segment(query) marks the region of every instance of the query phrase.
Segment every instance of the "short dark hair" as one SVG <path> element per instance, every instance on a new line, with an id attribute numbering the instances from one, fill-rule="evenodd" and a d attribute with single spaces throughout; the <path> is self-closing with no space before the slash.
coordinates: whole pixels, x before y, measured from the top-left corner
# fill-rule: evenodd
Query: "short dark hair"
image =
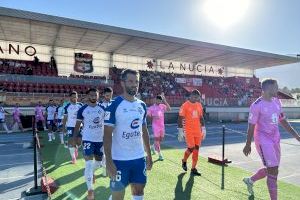
<path id="1" fill-rule="evenodd" d="M 200 96 L 200 94 L 199 90 L 196 89 L 192 91 L 191 94 L 191 95 L 195 95 Z"/>
<path id="2" fill-rule="evenodd" d="M 88 94 L 92 92 L 99 92 L 98 89 L 95 88 L 91 88 L 87 90 L 86 93 L 87 94 Z"/>
<path id="3" fill-rule="evenodd" d="M 121 81 L 125 81 L 127 79 L 127 75 L 130 74 L 139 76 L 139 72 L 135 70 L 130 69 L 126 69 L 122 71 L 121 76 Z"/>
<path id="4" fill-rule="evenodd" d="M 162 96 L 161 95 L 157 95 L 156 98 L 157 99 L 162 100 Z"/>
<path id="5" fill-rule="evenodd" d="M 104 93 L 112 93 L 113 91 L 114 90 L 110 87 L 106 87 L 104 90 Z"/>
<path id="6" fill-rule="evenodd" d="M 72 91 L 69 95 L 70 96 L 79 94 L 75 91 Z"/>
<path id="7" fill-rule="evenodd" d="M 263 80 L 261 84 L 261 86 L 262 90 L 266 89 L 266 87 L 270 86 L 268 85 L 273 85 L 277 83 L 277 80 L 275 79 L 269 78 L 267 78 Z"/>

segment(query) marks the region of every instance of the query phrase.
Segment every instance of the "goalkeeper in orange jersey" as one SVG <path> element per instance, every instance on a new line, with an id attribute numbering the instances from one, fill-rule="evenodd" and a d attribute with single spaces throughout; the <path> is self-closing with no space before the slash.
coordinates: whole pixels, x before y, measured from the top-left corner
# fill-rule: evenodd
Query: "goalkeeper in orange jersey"
<path id="1" fill-rule="evenodd" d="M 182 105 L 179 112 L 178 125 L 178 140 L 181 141 L 185 139 L 187 146 L 184 156 L 182 160 L 182 167 L 184 171 L 187 171 L 187 160 L 192 153 L 192 164 L 191 173 L 192 175 L 201 176 L 196 167 L 198 159 L 199 151 L 200 145 L 201 147 L 201 142 L 205 139 L 206 135 L 206 129 L 204 123 L 203 112 L 203 108 L 200 102 L 200 92 L 197 90 L 193 90 L 190 95 L 189 99 Z"/>

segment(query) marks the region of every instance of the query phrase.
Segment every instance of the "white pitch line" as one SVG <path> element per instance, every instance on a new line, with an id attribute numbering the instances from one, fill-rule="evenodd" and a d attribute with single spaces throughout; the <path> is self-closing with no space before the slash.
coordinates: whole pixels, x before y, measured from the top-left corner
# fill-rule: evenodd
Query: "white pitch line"
<path id="1" fill-rule="evenodd" d="M 32 138 L 33 137 L 31 133 L 31 135 L 12 135 L 6 134 L 8 135 L 1 135 L 0 133 L 0 138 L 8 139 L 19 138 Z M 7 137 L 4 137 L 5 136 Z"/>
<path id="2" fill-rule="evenodd" d="M 33 164 L 33 162 L 21 162 L 23 163 L 18 163 L 6 164 L 0 165 L 0 167 L 7 166 L 18 165 L 29 164 Z"/>
<path id="3" fill-rule="evenodd" d="M 232 163 L 238 165 L 242 164 L 254 162 L 261 161 L 261 159 L 256 159 L 252 160 L 246 161 L 236 162 L 234 162 Z M 285 158 L 296 156 L 296 157 L 299 155 L 295 154 L 284 154 L 286 155 L 281 155 L 281 160 Z"/>
<path id="4" fill-rule="evenodd" d="M 22 155 L 31 155 L 34 153 L 30 152 L 28 153 L 15 154 L 1 155 L 0 156 L 1 157 L 10 156 L 14 156 L 19 155 L 17 156 Z"/>
<path id="5" fill-rule="evenodd" d="M 170 137 L 176 138 L 178 136 L 171 134 L 166 133 L 164 134 Z"/>
<path id="6" fill-rule="evenodd" d="M 290 175 L 278 178 L 280 179 L 284 179 L 296 176 L 299 176 L 300 174 L 300 173 L 297 173 Z"/>
<path id="7" fill-rule="evenodd" d="M 0 153 L 3 152 L 7 153 L 8 152 L 15 151 L 19 152 L 17 151 L 21 151 L 24 149 L 18 149 L 20 148 L 16 149 L 0 149 Z M 1 144 L 0 146 L 1 148 Z"/>
<path id="8" fill-rule="evenodd" d="M 19 178 L 17 179 L 22 178 L 29 178 L 34 176 L 35 175 L 30 175 L 26 176 L 22 175 L 24 176 L 17 176 L 4 178 L 0 178 L 0 180 L 12 179 L 16 179 Z"/>
<path id="9" fill-rule="evenodd" d="M 234 162 L 233 160 L 232 164 L 235 165 L 245 164 L 248 163 L 261 161 L 261 159 L 253 159 L 255 160 L 244 161 L 238 162 Z"/>
<path id="10" fill-rule="evenodd" d="M 32 139 L 32 135 L 31 137 L 27 136 L 23 136 L 21 137 L 11 137 L 1 138 L 0 141 L 5 140 L 13 140 L 26 139 Z"/>

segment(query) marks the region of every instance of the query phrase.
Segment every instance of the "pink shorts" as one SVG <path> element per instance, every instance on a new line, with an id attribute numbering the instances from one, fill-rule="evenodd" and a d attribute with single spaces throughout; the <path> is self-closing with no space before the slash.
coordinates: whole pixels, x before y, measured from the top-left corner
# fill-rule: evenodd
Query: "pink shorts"
<path id="1" fill-rule="evenodd" d="M 152 128 L 154 136 L 155 137 L 164 137 L 165 132 L 165 128 L 163 127 L 159 127 L 153 126 Z"/>
<path id="2" fill-rule="evenodd" d="M 45 121 L 44 117 L 39 115 L 37 115 L 36 118 L 36 122 L 41 121 Z"/>
<path id="3" fill-rule="evenodd" d="M 15 117 L 13 118 L 15 122 L 20 123 L 21 123 L 21 121 L 19 117 Z"/>
<path id="4" fill-rule="evenodd" d="M 264 165 L 264 166 L 269 167 L 275 167 L 279 166 L 280 162 L 281 152 L 280 146 L 280 142 L 265 141 L 263 142 L 255 142 L 256 148 L 257 151 L 261 158 Z"/>

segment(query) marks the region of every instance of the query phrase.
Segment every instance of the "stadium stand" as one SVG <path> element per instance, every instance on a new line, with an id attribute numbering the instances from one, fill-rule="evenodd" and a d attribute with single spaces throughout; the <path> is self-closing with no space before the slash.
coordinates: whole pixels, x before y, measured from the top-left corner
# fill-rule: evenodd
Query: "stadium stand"
<path id="1" fill-rule="evenodd" d="M 140 93 L 141 97 L 147 104 L 151 104 L 154 97 L 163 92 L 170 102 L 172 106 L 178 106 L 184 101 L 187 94 L 191 89 L 199 89 L 203 95 L 203 98 L 227 98 L 228 105 L 239 106 L 245 106 L 250 104 L 253 100 L 259 96 L 261 92 L 259 79 L 255 77 L 223 77 L 201 76 L 169 73 L 153 71 L 145 71 L 143 70 L 139 72 L 141 76 L 140 89 Z M 58 76 L 56 64 L 53 68 L 50 63 L 32 61 L 16 60 L 0 59 L 0 90 L 9 93 L 14 96 L 13 93 L 18 93 L 18 96 L 26 96 L 25 93 L 37 93 L 46 94 L 49 98 L 49 94 L 66 94 L 75 89 L 79 94 L 83 94 L 89 87 L 95 87 L 100 90 L 107 86 L 114 86 L 114 92 L 116 96 L 121 93 L 120 81 L 119 77 L 122 69 L 114 67 L 110 68 L 109 73 L 110 81 L 104 76 L 93 76 L 73 74 L 69 76 Z M 201 86 L 195 86 L 191 87 L 187 85 L 183 85 L 176 82 L 176 78 L 184 78 L 188 79 L 195 78 L 201 78 L 202 82 Z M 19 102 L 24 106 L 26 103 Z M 30 69 L 32 69 L 32 73 L 29 73 Z M 6 105 L 10 105 L 9 101 Z"/>
<path id="2" fill-rule="evenodd" d="M 164 92 L 166 96 L 170 102 L 172 106 L 178 106 L 184 101 L 185 97 L 190 90 L 195 89 L 199 89 L 203 95 L 203 98 L 228 98 L 228 105 L 241 106 L 249 105 L 253 100 L 260 96 L 261 92 L 259 79 L 255 77 L 226 77 L 198 76 L 192 75 L 168 73 L 151 71 L 140 71 L 141 80 L 139 89 L 141 97 L 148 105 L 155 96 Z M 114 88 L 115 94 L 121 94 L 121 89 L 119 86 L 120 81 L 119 77 L 122 70 L 118 68 L 114 67 L 110 69 L 110 76 L 115 84 Z M 176 78 L 202 78 L 202 86 L 195 86 L 191 87 L 182 85 L 176 82 Z"/>
<path id="3" fill-rule="evenodd" d="M 40 98 L 45 97 L 44 102 L 48 102 L 49 98 L 61 98 L 73 90 L 76 90 L 80 94 L 84 94 L 88 88 L 94 87 L 101 90 L 105 87 L 113 85 L 111 81 L 107 80 L 105 76 L 70 75 L 69 77 L 65 76 L 58 76 L 57 66 L 53 66 L 49 63 L 32 61 L 18 60 L 0 59 L 0 91 L 5 92 L 7 98 L 5 102 L 6 106 L 14 105 L 18 102 L 22 106 L 31 106 L 37 103 L 34 99 L 40 93 Z"/>
<path id="4" fill-rule="evenodd" d="M 58 72 L 56 66 L 51 66 L 50 63 L 21 60 L 20 60 L 0 59 L 0 73 L 3 74 L 17 74 L 28 75 L 47 76 L 58 76 Z"/>

